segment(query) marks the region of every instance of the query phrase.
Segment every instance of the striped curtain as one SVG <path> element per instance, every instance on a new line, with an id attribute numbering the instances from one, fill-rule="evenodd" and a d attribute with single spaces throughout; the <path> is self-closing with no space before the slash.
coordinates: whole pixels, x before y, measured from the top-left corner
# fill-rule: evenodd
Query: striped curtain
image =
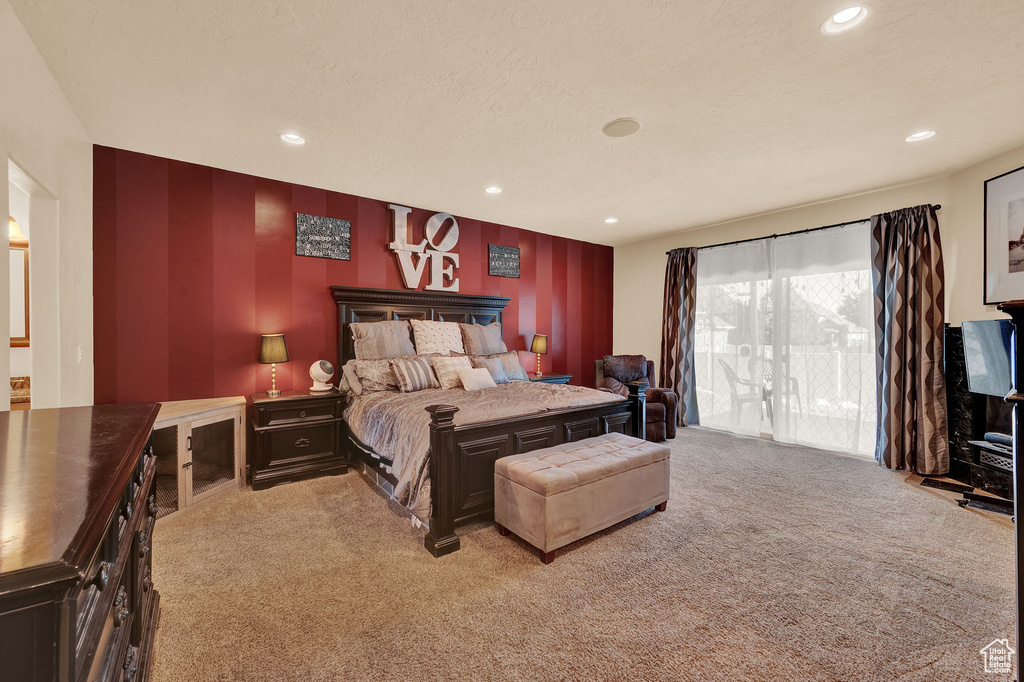
<path id="1" fill-rule="evenodd" d="M 697 248 L 676 248 L 668 254 L 665 281 L 662 337 L 659 379 L 662 387 L 671 388 L 678 396 L 677 422 L 679 426 L 699 425 L 694 368 Z"/>
<path id="2" fill-rule="evenodd" d="M 889 469 L 902 469 L 928 475 L 944 474 L 949 471 L 945 382 L 943 373 L 944 275 L 938 224 L 935 209 L 929 204 L 878 215 L 871 217 L 872 264 L 877 352 L 877 417 L 875 459 Z"/>

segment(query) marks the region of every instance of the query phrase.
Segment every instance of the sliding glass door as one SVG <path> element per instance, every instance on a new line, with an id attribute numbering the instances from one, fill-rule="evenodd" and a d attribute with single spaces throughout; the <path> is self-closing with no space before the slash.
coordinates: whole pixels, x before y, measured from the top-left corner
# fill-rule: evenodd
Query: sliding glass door
<path id="1" fill-rule="evenodd" d="M 769 435 L 777 440 L 866 455 L 873 453 L 875 410 L 875 375 L 868 223 L 864 222 L 840 228 L 701 250 L 698 259 L 695 356 L 697 393 L 702 425 L 749 435 Z"/>

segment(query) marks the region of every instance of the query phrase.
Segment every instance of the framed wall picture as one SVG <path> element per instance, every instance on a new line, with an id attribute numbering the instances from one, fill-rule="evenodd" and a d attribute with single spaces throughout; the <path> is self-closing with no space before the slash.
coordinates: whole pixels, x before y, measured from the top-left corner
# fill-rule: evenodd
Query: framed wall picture
<path id="1" fill-rule="evenodd" d="M 28 241 L 9 240 L 10 268 L 10 347 L 29 347 L 30 343 L 29 270 Z"/>
<path id="2" fill-rule="evenodd" d="M 495 276 L 513 278 L 520 278 L 520 248 L 489 244 L 488 249 L 489 260 L 488 275 Z"/>
<path id="3" fill-rule="evenodd" d="M 296 255 L 343 260 L 351 260 L 351 221 L 318 216 L 296 213 Z"/>
<path id="4" fill-rule="evenodd" d="M 985 253 L 985 281 L 984 304 L 994 304 L 1017 299 L 1024 299 L 1024 166 L 985 181 L 984 215 Z"/>

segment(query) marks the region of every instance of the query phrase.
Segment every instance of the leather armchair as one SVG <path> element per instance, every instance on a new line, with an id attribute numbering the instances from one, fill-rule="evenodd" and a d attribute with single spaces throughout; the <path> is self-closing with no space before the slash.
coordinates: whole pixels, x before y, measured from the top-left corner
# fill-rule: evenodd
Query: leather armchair
<path id="1" fill-rule="evenodd" d="M 616 393 L 624 396 L 628 395 L 627 383 L 644 380 L 652 387 L 646 390 L 646 439 L 657 443 L 676 436 L 677 404 L 677 395 L 670 389 L 655 387 L 654 363 L 641 355 L 606 355 L 603 359 L 595 361 L 595 384 L 598 389 Z"/>

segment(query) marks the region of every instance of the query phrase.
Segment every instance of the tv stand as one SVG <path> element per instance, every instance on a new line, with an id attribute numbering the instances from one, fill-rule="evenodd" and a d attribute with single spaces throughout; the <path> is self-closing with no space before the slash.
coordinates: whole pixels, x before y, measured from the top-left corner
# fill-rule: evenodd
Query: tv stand
<path id="1" fill-rule="evenodd" d="M 990 494 L 1009 499 L 1013 499 L 1013 450 L 993 443 L 986 439 L 986 434 L 1012 432 L 1011 407 L 1001 398 L 969 392 L 961 327 L 947 326 L 945 337 L 945 363 L 950 461 L 949 477 L 962 483 Z"/>

